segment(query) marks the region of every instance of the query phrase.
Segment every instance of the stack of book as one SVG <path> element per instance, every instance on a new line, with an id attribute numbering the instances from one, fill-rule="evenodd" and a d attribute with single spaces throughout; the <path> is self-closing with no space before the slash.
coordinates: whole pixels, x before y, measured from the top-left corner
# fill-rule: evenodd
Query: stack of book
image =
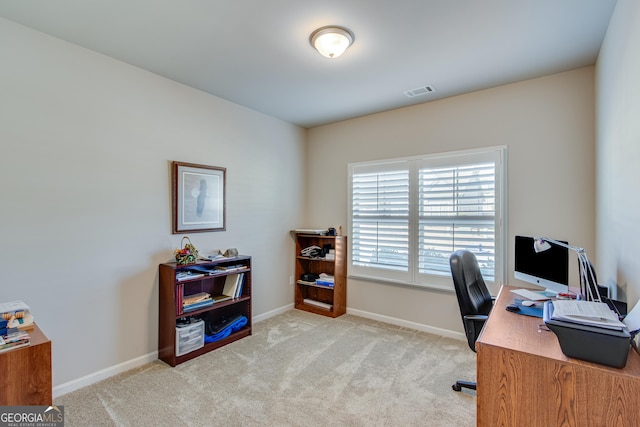
<path id="1" fill-rule="evenodd" d="M 29 334 L 25 331 L 19 331 L 13 332 L 0 336 L 0 352 L 3 351 L 17 348 L 29 345 L 30 343 L 30 338 Z"/>
<path id="2" fill-rule="evenodd" d="M 188 312 L 197 310 L 206 307 L 213 305 L 214 301 L 209 293 L 202 292 L 197 294 L 187 295 L 184 296 L 183 305 L 183 312 Z"/>
<path id="3" fill-rule="evenodd" d="M 0 303 L 0 351 L 7 350 L 29 345 L 30 341 L 29 335 L 27 331 L 33 329 L 34 325 L 33 317 L 30 313 L 29 307 L 23 301 L 12 301 L 14 302 Z"/>

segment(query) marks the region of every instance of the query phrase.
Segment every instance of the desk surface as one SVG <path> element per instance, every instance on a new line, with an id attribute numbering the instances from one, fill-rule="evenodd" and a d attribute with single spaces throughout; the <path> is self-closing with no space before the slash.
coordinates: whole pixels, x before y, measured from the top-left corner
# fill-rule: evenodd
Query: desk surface
<path id="1" fill-rule="evenodd" d="M 510 312 L 504 309 L 517 295 L 510 292 L 515 287 L 503 286 L 482 332 L 476 343 L 478 355 L 477 376 L 477 407 L 478 425 L 496 426 L 519 425 L 564 425 L 568 426 L 597 425 L 640 425 L 640 355 L 631 348 L 626 367 L 619 369 L 566 357 L 561 350 L 556 336 L 553 332 L 537 327 L 543 323 L 542 319 Z"/>
<path id="2" fill-rule="evenodd" d="M 640 377 L 640 356 L 631 347 L 626 366 L 622 369 L 613 368 L 602 365 L 570 358 L 563 354 L 556 336 L 552 331 L 537 328 L 544 323 L 541 318 L 526 316 L 508 311 L 504 308 L 513 302 L 514 298 L 522 298 L 510 291 L 521 287 L 503 286 L 500 291 L 490 316 L 478 340 L 479 343 L 526 353 L 560 361 L 590 366 L 594 368 L 606 370 L 620 374 L 626 374 Z"/>

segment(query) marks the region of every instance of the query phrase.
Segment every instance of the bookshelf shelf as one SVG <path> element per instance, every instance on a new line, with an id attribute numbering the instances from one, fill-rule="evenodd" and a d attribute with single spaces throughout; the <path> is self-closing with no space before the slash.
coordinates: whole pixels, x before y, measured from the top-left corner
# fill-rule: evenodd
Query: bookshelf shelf
<path id="1" fill-rule="evenodd" d="M 159 283 L 160 289 L 159 306 L 158 358 L 172 367 L 250 335 L 252 331 L 252 315 L 251 310 L 252 296 L 251 257 L 247 256 L 236 257 L 212 261 L 201 261 L 191 265 L 179 265 L 174 262 L 159 264 Z M 182 355 L 176 357 L 176 327 L 181 320 L 189 318 L 215 321 L 232 318 L 239 315 L 247 317 L 247 324 L 230 335 L 215 342 L 207 343 L 202 347 Z M 183 309 L 182 302 L 187 298 L 204 292 L 213 296 L 222 295 L 228 276 L 242 274 L 241 283 L 242 283 L 241 294 L 235 298 L 222 301 L 217 301 L 210 305 L 186 312 Z M 215 270 L 215 274 L 207 274 L 197 277 L 178 280 L 177 275 L 189 269 L 194 267 L 212 271 L 216 268 L 227 268 L 233 266 L 242 266 L 240 268 L 223 271 Z"/>
<path id="2" fill-rule="evenodd" d="M 297 280 L 295 284 L 295 308 L 306 311 L 330 317 L 337 317 L 346 313 L 346 252 L 347 236 L 328 236 L 305 234 L 295 234 L 296 248 L 296 263 L 295 272 Z M 300 256 L 301 251 L 311 246 L 326 247 L 335 250 L 335 259 L 330 259 Z M 325 273 L 334 277 L 334 287 L 320 285 L 300 279 L 303 274 L 320 274 Z"/>

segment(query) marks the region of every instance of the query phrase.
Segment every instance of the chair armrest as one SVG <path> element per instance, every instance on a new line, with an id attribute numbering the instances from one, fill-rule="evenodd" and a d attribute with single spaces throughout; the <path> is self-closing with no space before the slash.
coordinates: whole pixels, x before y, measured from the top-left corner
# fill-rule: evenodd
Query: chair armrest
<path id="1" fill-rule="evenodd" d="M 462 317 L 465 319 L 463 320 L 480 321 L 485 321 L 488 319 L 488 315 L 466 315 Z"/>

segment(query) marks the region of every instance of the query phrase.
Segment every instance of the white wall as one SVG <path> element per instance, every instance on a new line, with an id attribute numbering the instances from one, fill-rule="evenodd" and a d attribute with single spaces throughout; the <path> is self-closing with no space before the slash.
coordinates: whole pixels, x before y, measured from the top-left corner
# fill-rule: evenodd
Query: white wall
<path id="1" fill-rule="evenodd" d="M 242 254 L 253 255 L 254 317 L 293 304 L 293 290 L 287 277 L 293 274 L 293 243 L 287 231 L 303 223 L 300 208 L 304 195 L 305 130 L 4 20 L 0 19 L 0 270 L 0 301 L 19 299 L 31 306 L 34 316 L 53 343 L 53 388 L 114 367 L 157 352 L 158 264 L 170 260 L 183 235 L 171 235 L 170 196 L 170 164 L 172 160 L 227 167 L 227 231 L 211 233 L 190 233 L 191 241 L 202 251 L 236 246 Z"/>
<path id="2" fill-rule="evenodd" d="M 309 145 L 307 154 L 309 225 L 321 227 L 342 225 L 347 231 L 347 163 L 501 145 L 508 145 L 508 241 L 511 246 L 515 235 L 545 236 L 566 240 L 586 248 L 590 255 L 594 250 L 594 66 L 568 72 L 333 124 L 311 129 L 308 136 Z M 348 279 L 347 304 L 350 309 L 403 321 L 449 330 L 463 331 L 454 294 Z M 513 250 L 510 245 L 507 282 L 523 286 L 513 278 Z M 577 261 L 570 264 L 572 284 L 578 285 Z"/>
<path id="3" fill-rule="evenodd" d="M 599 281 L 618 285 L 618 299 L 627 301 L 631 308 L 640 298 L 640 263 L 637 258 L 640 253 L 640 136 L 640 27 L 640 3 L 635 0 L 618 0 L 597 62 L 597 177 L 598 181 L 597 214 L 597 228 Z"/>

